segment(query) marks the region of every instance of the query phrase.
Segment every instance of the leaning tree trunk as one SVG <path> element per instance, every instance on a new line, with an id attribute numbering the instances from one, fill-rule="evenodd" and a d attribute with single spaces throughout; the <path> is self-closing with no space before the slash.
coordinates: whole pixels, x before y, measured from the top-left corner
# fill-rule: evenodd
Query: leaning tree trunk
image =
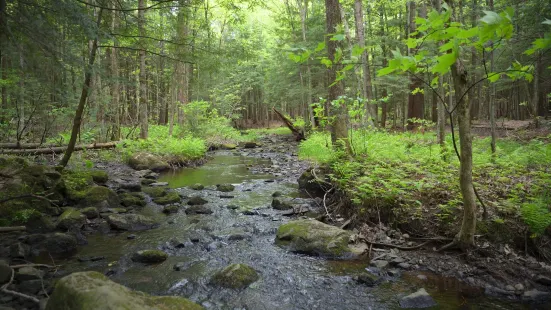
<path id="1" fill-rule="evenodd" d="M 74 150 L 77 138 L 82 120 L 82 116 L 87 99 L 92 78 L 92 69 L 96 56 L 97 49 L 98 45 L 98 35 L 97 32 L 93 41 L 92 46 L 90 53 L 90 58 L 85 70 L 85 78 L 80 97 L 79 103 L 74 117 L 72 130 L 71 135 L 67 148 L 63 157 L 59 165 L 65 167 L 68 163 Z M 97 28 L 99 29 L 100 24 L 103 11 L 103 8 L 100 8 L 98 13 L 97 20 Z"/>
<path id="2" fill-rule="evenodd" d="M 459 101 L 457 103 L 457 114 L 459 131 L 460 147 L 460 188 L 463 200 L 463 218 L 460 232 L 456 236 L 454 240 L 456 245 L 460 247 L 462 250 L 466 250 L 474 246 L 474 237 L 476 229 L 476 200 L 472 178 L 472 169 L 473 165 L 472 158 L 472 140 L 469 98 L 466 93 L 467 73 L 460 61 L 458 59 L 451 69 L 455 93 Z"/>

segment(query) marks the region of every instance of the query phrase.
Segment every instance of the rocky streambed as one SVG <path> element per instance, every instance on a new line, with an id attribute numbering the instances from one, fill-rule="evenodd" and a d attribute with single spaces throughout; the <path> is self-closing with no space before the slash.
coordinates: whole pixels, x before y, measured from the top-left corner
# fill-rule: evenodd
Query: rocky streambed
<path id="1" fill-rule="evenodd" d="M 91 194 L 90 189 L 80 189 L 77 205 L 63 210 L 44 231 L 2 234 L 0 254 L 6 261 L 0 264 L 0 283 L 4 283 L 1 272 L 6 266 L 29 261 L 60 266 L 55 268 L 26 267 L 18 269 L 11 289 L 45 299 L 50 296 L 49 309 L 94 309 L 75 303 L 72 308 L 64 306 L 64 298 L 86 301 L 85 287 L 94 287 L 94 293 L 112 289 L 125 297 L 130 304 L 147 309 L 195 309 L 196 305 L 208 309 L 395 309 L 413 307 L 434 307 L 445 309 L 501 308 L 506 309 L 545 309 L 550 305 L 517 302 L 524 297 L 527 302 L 542 297 L 546 291 L 513 288 L 513 292 L 497 299 L 488 295 L 488 288 L 437 275 L 441 270 L 440 261 L 432 261 L 419 254 L 392 249 L 373 250 L 372 257 L 379 257 L 370 263 L 367 259 L 367 246 L 352 242 L 358 233 L 319 222 L 326 212 L 321 199 L 306 195 L 298 189 L 297 180 L 309 165 L 298 160 L 292 138 L 267 137 L 260 145 L 213 152 L 209 161 L 199 168 L 186 168 L 161 174 L 148 170 L 137 171 L 122 165 L 99 163 L 95 167 L 108 172 L 108 176 L 94 180 L 104 187 L 101 199 Z M 0 305 L 20 309 L 37 309 L 38 305 L 12 295 L 0 293 Z M 165 299 L 153 296 L 179 296 L 187 299 Z"/>

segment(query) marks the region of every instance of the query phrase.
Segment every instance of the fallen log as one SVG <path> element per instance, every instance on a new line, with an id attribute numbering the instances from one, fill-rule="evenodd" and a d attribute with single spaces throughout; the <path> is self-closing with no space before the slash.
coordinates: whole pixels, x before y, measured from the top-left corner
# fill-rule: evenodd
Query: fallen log
<path id="1" fill-rule="evenodd" d="M 7 142 L 9 143 L 0 143 L 0 149 L 33 149 L 44 148 L 59 147 L 63 145 L 54 145 L 56 144 L 51 145 L 47 145 L 40 143 L 19 143 L 15 142 L 13 143 Z"/>
<path id="2" fill-rule="evenodd" d="M 26 227 L 24 226 L 14 226 L 12 227 L 0 227 L 0 233 L 6 232 L 21 231 L 25 231 L 26 229 Z"/>
<path id="3" fill-rule="evenodd" d="M 292 132 L 295 137 L 297 142 L 298 141 L 305 140 L 304 134 L 303 130 L 296 128 L 293 124 L 292 122 L 274 107 L 272 108 L 275 113 L 284 123 Z"/>
<path id="4" fill-rule="evenodd" d="M 0 154 L 25 155 L 51 154 L 64 153 L 68 146 L 58 146 L 56 147 L 51 147 L 28 149 L 0 149 Z M 74 151 L 78 151 L 86 149 L 107 149 L 117 147 L 115 146 L 120 142 L 116 141 L 117 142 L 97 143 L 86 145 L 76 145 Z"/>

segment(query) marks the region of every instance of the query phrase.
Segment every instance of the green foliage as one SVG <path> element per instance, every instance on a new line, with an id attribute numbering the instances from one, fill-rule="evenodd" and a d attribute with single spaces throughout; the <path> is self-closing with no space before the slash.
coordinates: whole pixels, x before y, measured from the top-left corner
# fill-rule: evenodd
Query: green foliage
<path id="1" fill-rule="evenodd" d="M 527 203 L 524 203 L 521 207 L 521 214 L 523 219 L 529 226 L 533 236 L 537 236 L 543 234 L 547 228 L 551 226 L 551 213 L 550 209 L 551 205 L 551 199 L 548 197 L 538 197 Z"/>
<path id="2" fill-rule="evenodd" d="M 12 223 L 17 223 L 24 224 L 28 222 L 29 220 L 33 218 L 42 215 L 37 210 L 33 209 L 22 209 L 24 210 L 19 210 L 13 213 L 11 220 Z"/>

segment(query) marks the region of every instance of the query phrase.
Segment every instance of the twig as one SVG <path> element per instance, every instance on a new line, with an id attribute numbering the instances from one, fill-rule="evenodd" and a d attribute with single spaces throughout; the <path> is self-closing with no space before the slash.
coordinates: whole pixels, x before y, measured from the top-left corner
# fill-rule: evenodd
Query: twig
<path id="1" fill-rule="evenodd" d="M 36 303 L 40 303 L 39 299 L 33 296 L 28 295 L 18 292 L 10 290 L 8 288 L 12 283 L 14 279 L 15 272 L 13 268 L 12 267 L 11 272 L 12 270 L 11 277 L 8 283 L 7 283 L 1 287 L 0 291 L 4 292 L 4 293 L 20 297 L 26 299 L 30 300 Z"/>
<path id="2" fill-rule="evenodd" d="M 406 247 L 390 244 L 373 242 L 366 239 L 364 239 L 364 241 L 372 245 L 379 246 L 389 247 L 407 251 L 408 250 L 414 250 L 422 247 L 434 241 L 435 240 L 429 240 L 422 243 L 418 245 L 410 247 Z"/>

